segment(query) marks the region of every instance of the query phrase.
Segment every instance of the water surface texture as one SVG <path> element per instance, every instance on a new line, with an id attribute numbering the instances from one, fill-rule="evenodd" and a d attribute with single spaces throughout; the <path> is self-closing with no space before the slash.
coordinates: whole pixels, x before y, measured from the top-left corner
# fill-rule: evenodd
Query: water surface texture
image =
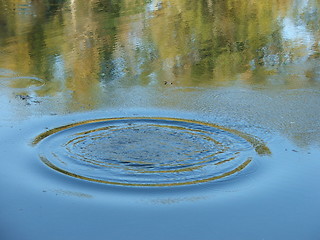
<path id="1" fill-rule="evenodd" d="M 267 1 L 219 0 L 0 0 L 0 189 L 0 240 L 59 239 L 155 239 L 248 240 L 269 239 L 320 240 L 320 193 L 319 189 L 320 175 L 320 3 L 316 0 L 273 0 Z"/>
<path id="2" fill-rule="evenodd" d="M 98 119 L 69 125 L 48 131 L 38 136 L 33 143 L 37 144 L 42 141 L 40 157 L 45 164 L 54 169 L 67 175 L 91 181 L 109 184 L 115 184 L 127 186 L 169 186 L 194 184 L 221 179 L 241 171 L 250 163 L 252 158 L 243 153 L 254 150 L 260 154 L 269 154 L 270 152 L 263 142 L 249 135 L 215 125 L 179 119 L 153 118 L 120 118 L 116 119 Z"/>

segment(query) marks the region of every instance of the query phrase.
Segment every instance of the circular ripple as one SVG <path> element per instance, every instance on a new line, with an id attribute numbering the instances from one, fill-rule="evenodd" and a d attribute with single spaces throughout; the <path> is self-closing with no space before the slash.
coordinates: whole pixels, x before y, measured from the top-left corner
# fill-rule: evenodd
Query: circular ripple
<path id="1" fill-rule="evenodd" d="M 270 150 L 261 140 L 251 135 L 235 130 L 212 124 L 189 120 L 168 118 L 112 118 L 110 119 L 99 119 L 75 123 L 50 130 L 41 134 L 34 139 L 33 144 L 38 146 L 40 159 L 47 165 L 53 169 L 73 177 L 102 183 L 133 186 L 168 186 L 193 184 L 217 180 L 231 176 L 241 171 L 249 165 L 254 155 L 270 154 Z"/>

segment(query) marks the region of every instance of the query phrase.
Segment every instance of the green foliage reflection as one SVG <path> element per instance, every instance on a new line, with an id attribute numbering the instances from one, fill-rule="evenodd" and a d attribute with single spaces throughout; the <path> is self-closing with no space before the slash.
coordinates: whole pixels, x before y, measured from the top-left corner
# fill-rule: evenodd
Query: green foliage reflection
<path id="1" fill-rule="evenodd" d="M 120 1 L 108 0 L 75 1 L 49 0 L 28 2 L 24 1 L 7 0 L 0 2 L 0 29 L 2 33 L 0 37 L 1 67 L 18 71 L 22 74 L 39 76 L 47 81 L 47 87 L 38 91 L 38 95 L 54 94 L 65 89 L 73 91 L 77 100 L 91 98 L 91 93 L 99 88 L 100 83 L 107 84 L 116 80 L 119 86 L 144 85 L 148 84 L 163 85 L 167 83 L 180 86 L 219 85 L 230 85 L 237 79 L 246 84 L 267 84 L 271 77 L 280 73 L 283 66 L 319 58 L 319 13 L 319 2 L 309 0 L 306 5 L 300 6 L 298 2 L 293 0 L 252 1 L 234 0 L 210 0 L 194 1 L 188 0 L 164 1 L 124 0 Z M 299 74 L 310 80 L 317 78 L 317 68 L 302 69 Z M 303 34 L 310 40 L 290 38 L 295 29 L 303 29 Z M 286 84 L 298 84 L 294 80 Z"/>

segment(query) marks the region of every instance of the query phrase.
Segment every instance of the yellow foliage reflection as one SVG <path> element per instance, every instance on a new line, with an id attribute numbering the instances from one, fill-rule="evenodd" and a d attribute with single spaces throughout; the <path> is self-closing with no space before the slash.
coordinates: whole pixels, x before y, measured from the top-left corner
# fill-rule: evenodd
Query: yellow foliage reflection
<path id="1" fill-rule="evenodd" d="M 0 38 L 1 67 L 19 72 L 22 75 L 35 76 L 46 80 L 46 87 L 36 91 L 38 95 L 56 94 L 57 92 L 70 91 L 73 99 L 83 105 L 97 104 L 98 93 L 102 86 L 116 80 L 118 87 L 138 85 L 210 86 L 230 85 L 235 81 L 240 81 L 245 84 L 267 84 L 272 77 L 280 73 L 279 69 L 288 64 L 297 64 L 301 61 L 319 59 L 319 34 L 317 22 L 319 5 L 318 1 L 308 1 L 308 6 L 297 6 L 297 2 L 292 0 L 253 1 L 233 0 L 220 1 L 160 0 L 147 1 L 139 0 L 127 0 L 119 1 L 111 0 L 71 1 L 54 0 L 38 1 L 7 0 L 0 2 L 0 6 L 3 10 L 0 14 L 1 30 L 2 34 Z M 313 66 L 306 67 L 296 73 L 308 81 L 312 81 L 318 76 Z M 293 80 L 288 83 L 284 79 L 282 84 L 299 86 L 298 80 Z M 302 29 L 302 35 L 293 36 L 297 29 Z M 296 77 L 284 75 L 283 79 Z"/>

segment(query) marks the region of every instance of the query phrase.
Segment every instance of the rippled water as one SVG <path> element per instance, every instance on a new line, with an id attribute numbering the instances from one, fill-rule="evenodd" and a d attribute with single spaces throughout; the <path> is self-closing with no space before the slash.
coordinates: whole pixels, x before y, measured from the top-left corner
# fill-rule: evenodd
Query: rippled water
<path id="1" fill-rule="evenodd" d="M 39 147 L 39 155 L 44 163 L 55 170 L 71 176 L 86 180 L 109 184 L 115 184 L 127 186 L 168 186 L 197 184 L 222 179 L 241 171 L 252 161 L 252 151 L 261 154 L 270 154 L 270 151 L 261 140 L 247 134 L 215 125 L 182 119 L 152 118 L 119 118 L 117 119 L 100 119 L 77 123 L 52 129 L 40 135 L 34 140 L 33 144 L 41 143 Z"/>
<path id="2" fill-rule="evenodd" d="M 314 0 L 247 1 L 239 0 L 212 1 L 164 0 L 42 0 L 2 0 L 0 4 L 0 189 L 0 240 L 59 239 L 211 239 L 227 240 L 240 239 L 296 239 L 319 240 L 320 193 L 318 189 L 320 162 L 320 120 L 319 2 Z"/>

